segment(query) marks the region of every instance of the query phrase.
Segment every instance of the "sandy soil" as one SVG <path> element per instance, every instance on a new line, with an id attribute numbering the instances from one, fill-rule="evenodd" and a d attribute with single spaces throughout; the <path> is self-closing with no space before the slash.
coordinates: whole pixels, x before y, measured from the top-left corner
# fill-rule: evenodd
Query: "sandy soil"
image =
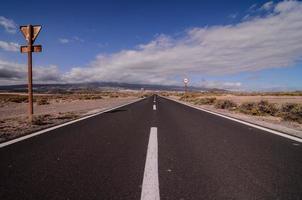
<path id="1" fill-rule="evenodd" d="M 234 111 L 230 111 L 225 109 L 216 109 L 214 106 L 210 105 L 194 105 L 192 104 L 187 102 L 181 101 L 179 101 L 179 97 L 173 96 L 168 97 L 175 100 L 176 100 L 185 104 L 193 105 L 193 106 L 198 107 L 212 111 L 218 113 L 245 121 L 265 127 L 275 130 L 302 138 L 302 124 L 301 124 L 294 122 L 285 121 L 278 117 L 268 116 L 256 116 L 248 115 Z M 245 100 L 252 101 L 260 100 L 261 97 L 257 96 L 256 95 L 254 99 L 250 99 L 249 100 L 250 96 L 230 96 L 231 100 L 238 102 L 236 103 L 241 103 L 247 101 Z M 279 98 L 271 97 L 267 97 L 271 99 L 266 99 L 267 100 L 275 99 L 275 103 L 281 103 L 282 99 L 282 103 L 287 102 L 293 102 L 289 100 L 286 101 L 285 97 Z M 226 99 L 225 96 L 221 96 L 217 99 Z M 299 103 L 301 103 L 301 97 L 300 97 L 296 99 L 300 99 Z M 245 98 L 236 98 L 238 97 L 247 97 Z M 290 97 L 289 97 L 291 99 L 295 99 Z"/>
<path id="2" fill-rule="evenodd" d="M 36 115 L 51 114 L 56 114 L 60 112 L 62 113 L 69 112 L 76 112 L 82 114 L 86 112 L 91 112 L 91 110 L 96 110 L 96 111 L 105 109 L 129 102 L 135 99 L 135 97 L 130 97 L 126 98 L 107 98 L 96 100 L 79 100 L 65 101 L 57 102 L 54 100 L 50 101 L 50 104 L 44 105 L 40 105 L 34 104 L 34 112 Z M 0 107 L 0 120 L 3 119 L 15 117 L 23 117 L 27 115 L 27 103 L 14 103 L 10 102 Z"/>
<path id="3" fill-rule="evenodd" d="M 27 116 L 27 103 L 12 103 L 12 102 L 3 104 L 0 108 L 0 142 L 2 142 L 22 136 L 30 133 L 66 122 L 83 116 L 88 115 L 112 108 L 123 104 L 131 102 L 139 98 L 136 97 L 126 97 L 124 98 L 106 98 L 94 100 L 65 100 L 59 101 L 53 100 L 49 101 L 49 104 L 43 105 L 34 104 L 34 119 L 33 123 L 29 123 Z"/>
<path id="4" fill-rule="evenodd" d="M 236 103 L 240 104 L 246 102 L 258 102 L 262 100 L 266 100 L 272 103 L 282 104 L 285 103 L 302 103 L 302 96 L 245 96 L 227 95 L 224 95 L 220 96 L 211 96 L 219 99 L 225 99 L 234 101 Z M 202 96 L 201 98 L 203 98 Z"/>

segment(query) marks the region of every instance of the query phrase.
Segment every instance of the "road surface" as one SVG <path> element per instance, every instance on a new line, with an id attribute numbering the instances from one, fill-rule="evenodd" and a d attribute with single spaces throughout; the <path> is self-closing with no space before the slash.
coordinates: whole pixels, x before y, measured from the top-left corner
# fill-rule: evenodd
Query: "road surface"
<path id="1" fill-rule="evenodd" d="M 298 142 L 183 105 L 167 99 L 152 96 L 141 101 L 56 129 L 35 137 L 4 147 L 0 149 L 0 199 L 6 200 L 13 199 L 88 199 L 128 199 L 134 200 L 169 199 L 173 200 L 226 199 L 302 199 L 302 144 Z"/>

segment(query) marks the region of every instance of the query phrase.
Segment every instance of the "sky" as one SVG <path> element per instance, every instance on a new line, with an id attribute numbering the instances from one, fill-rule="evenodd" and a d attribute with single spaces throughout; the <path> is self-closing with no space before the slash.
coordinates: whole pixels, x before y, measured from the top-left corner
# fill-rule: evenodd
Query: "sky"
<path id="1" fill-rule="evenodd" d="M 192 0 L 142 1 L 113 0 L 107 1 L 59 1 L 55 0 L 31 1 L 3 0 L 0 5 L 0 85 L 27 84 L 27 56 L 19 51 L 19 46 L 27 43 L 19 30 L 19 25 L 36 24 L 42 25 L 42 29 L 34 44 L 42 44 L 43 49 L 42 53 L 34 53 L 33 79 L 35 83 L 71 83 L 94 82 L 113 82 L 136 83 L 166 85 L 182 85 L 185 77 L 189 79 L 189 85 L 243 91 L 302 90 L 302 1 L 287 0 L 281 1 L 266 1 L 250 0 L 240 1 L 204 0 L 196 1 Z"/>

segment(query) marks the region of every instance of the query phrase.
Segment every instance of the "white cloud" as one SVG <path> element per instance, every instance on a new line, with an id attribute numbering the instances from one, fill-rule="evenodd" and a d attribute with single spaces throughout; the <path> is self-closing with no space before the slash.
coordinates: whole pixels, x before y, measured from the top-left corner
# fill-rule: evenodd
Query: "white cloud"
<path id="1" fill-rule="evenodd" d="M 302 2 L 290 1 L 286 1 L 275 4 L 273 9 L 265 16 L 259 16 L 234 25 L 230 25 L 206 27 L 198 27 L 188 30 L 183 38 L 175 38 L 165 35 L 161 35 L 149 43 L 138 45 L 138 48 L 130 50 L 125 50 L 109 55 L 98 55 L 95 60 L 85 67 L 77 67 L 73 69 L 65 75 L 67 80 L 72 81 L 111 81 L 166 84 L 175 83 L 175 78 L 184 74 L 205 75 L 223 75 L 281 67 L 288 67 L 301 60 L 302 56 Z"/>
<path id="2" fill-rule="evenodd" d="M 25 64 L 21 64 L 13 62 L 6 61 L 0 59 L 0 85 L 17 84 L 25 84 L 27 80 L 27 67 Z M 33 79 L 35 83 L 55 83 L 62 82 L 62 76 L 57 66 L 51 65 L 46 67 L 38 66 L 34 66 L 33 69 Z"/>
<path id="3" fill-rule="evenodd" d="M 236 90 L 240 89 L 242 87 L 242 83 L 240 82 L 229 82 L 213 81 L 202 81 L 201 86 L 207 88 L 216 88 L 221 89 Z"/>
<path id="4" fill-rule="evenodd" d="M 65 44 L 69 43 L 71 41 L 69 39 L 65 38 L 60 38 L 59 41 L 60 43 Z"/>
<path id="5" fill-rule="evenodd" d="M 232 13 L 234 14 L 230 14 L 228 17 L 232 19 L 236 19 L 238 17 L 238 13 Z"/>
<path id="6" fill-rule="evenodd" d="M 85 41 L 81 38 L 77 36 L 73 36 L 75 37 L 72 37 L 73 41 L 83 42 Z"/>
<path id="7" fill-rule="evenodd" d="M 273 8 L 274 4 L 273 1 L 270 1 L 266 3 L 261 6 L 260 10 L 264 10 L 267 11 Z"/>
<path id="8" fill-rule="evenodd" d="M 10 42 L 0 41 L 0 49 L 2 49 L 6 51 L 11 51 L 15 52 L 19 51 L 20 45 L 16 43 L 12 42 Z"/>
<path id="9" fill-rule="evenodd" d="M 292 11 L 294 12 L 302 8 L 302 3 L 298 1 L 290 0 L 286 0 L 280 3 L 275 6 L 275 12 L 279 13 L 284 12 L 282 13 L 292 12 Z"/>
<path id="10" fill-rule="evenodd" d="M 190 79 L 190 75 L 198 76 L 217 75 L 225 75 L 234 74 L 242 72 L 253 72 L 272 68 L 289 67 L 302 60 L 302 2 L 294 1 L 284 1 L 272 5 L 272 7 L 264 17 L 262 14 L 236 24 L 204 27 L 197 27 L 187 30 L 183 37 L 173 37 L 166 35 L 160 35 L 153 40 L 145 44 L 138 45 L 133 49 L 123 50 L 119 52 L 111 54 L 100 54 L 90 63 L 86 66 L 81 66 L 75 67 L 60 76 L 58 70 L 52 70 L 53 74 L 57 75 L 57 81 L 76 82 L 105 81 L 136 83 L 163 84 L 182 84 L 182 79 L 186 74 Z M 224 86 L 238 86 L 242 83 L 224 83 Z"/>
<path id="11" fill-rule="evenodd" d="M 11 19 L 6 18 L 2 16 L 0 16 L 0 26 L 4 27 L 5 30 L 9 33 L 16 33 L 17 27 L 16 23 Z"/>
<path id="12" fill-rule="evenodd" d="M 73 42 L 83 42 L 85 41 L 81 38 L 77 36 L 73 36 L 73 37 L 69 39 L 67 38 L 60 38 L 59 41 L 61 44 L 65 44 Z"/>

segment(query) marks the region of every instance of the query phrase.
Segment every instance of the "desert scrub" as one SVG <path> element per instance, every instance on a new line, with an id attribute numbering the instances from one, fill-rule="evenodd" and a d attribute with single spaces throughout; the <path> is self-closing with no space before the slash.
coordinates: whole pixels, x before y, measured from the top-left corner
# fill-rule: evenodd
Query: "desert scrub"
<path id="1" fill-rule="evenodd" d="M 120 96 L 118 94 L 112 93 L 109 95 L 109 98 L 118 98 Z"/>
<path id="2" fill-rule="evenodd" d="M 179 99 L 179 100 L 189 102 L 194 102 L 196 100 L 196 96 L 188 93 L 189 94 L 183 94 Z"/>
<path id="3" fill-rule="evenodd" d="M 235 110 L 237 108 L 237 104 L 234 102 L 230 100 L 216 100 L 214 106 L 216 107 L 214 108 L 222 109 Z"/>
<path id="4" fill-rule="evenodd" d="M 51 118 L 51 115 L 47 114 L 44 115 L 34 116 L 32 123 L 34 125 L 39 125 L 37 126 L 45 125 L 50 123 L 49 119 Z"/>
<path id="5" fill-rule="evenodd" d="M 41 98 L 37 100 L 37 105 L 45 105 L 49 104 L 49 102 L 47 98 Z"/>
<path id="6" fill-rule="evenodd" d="M 259 112 L 265 115 L 267 114 L 270 115 L 274 116 L 278 111 L 278 109 L 277 105 L 273 103 L 269 103 L 268 101 L 261 101 L 257 104 Z"/>
<path id="7" fill-rule="evenodd" d="M 59 113 L 59 117 L 58 115 L 57 119 L 75 119 L 79 117 L 80 116 L 72 112 L 68 112 L 66 113 Z"/>
<path id="8" fill-rule="evenodd" d="M 94 100 L 103 99 L 103 97 L 99 95 L 85 95 L 83 99 L 88 100 Z"/>
<path id="9" fill-rule="evenodd" d="M 250 102 L 242 103 L 239 107 L 239 111 L 245 114 L 254 115 L 260 116 L 267 115 L 275 116 L 279 111 L 278 106 L 277 108 L 276 104 L 270 103 L 267 101 L 261 101 L 257 103 L 255 102 Z"/>
<path id="10" fill-rule="evenodd" d="M 194 100 L 194 104 L 197 105 L 213 105 L 215 103 L 216 99 L 215 97 L 211 98 L 202 98 Z"/>
<path id="11" fill-rule="evenodd" d="M 254 115 L 260 115 L 259 110 L 258 112 L 257 106 L 255 102 L 244 102 L 246 103 L 242 103 L 239 107 L 239 111 L 245 114 Z"/>
<path id="12" fill-rule="evenodd" d="M 283 104 L 280 110 L 279 115 L 283 120 L 290 121 L 295 121 L 299 123 L 302 123 L 302 104 L 292 103 L 285 103 L 287 104 Z"/>
<path id="13" fill-rule="evenodd" d="M 6 95 L 0 95 L 0 100 L 2 103 L 6 103 L 10 102 L 19 103 L 27 102 L 27 98 L 29 98 L 25 95 L 8 95 L 4 94 Z"/>

